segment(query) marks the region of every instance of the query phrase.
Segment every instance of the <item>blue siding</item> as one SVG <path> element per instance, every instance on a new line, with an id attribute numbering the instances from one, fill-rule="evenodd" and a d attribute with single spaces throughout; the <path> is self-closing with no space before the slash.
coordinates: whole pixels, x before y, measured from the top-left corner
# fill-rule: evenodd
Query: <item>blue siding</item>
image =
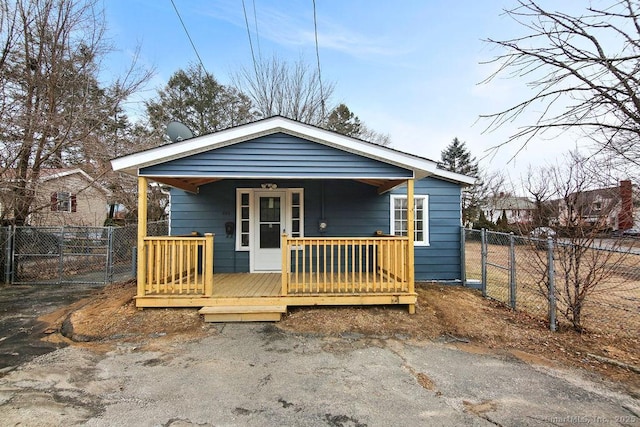
<path id="1" fill-rule="evenodd" d="M 460 238 L 461 218 L 460 202 L 461 188 L 457 184 L 432 178 L 426 178 L 415 182 L 414 192 L 418 195 L 429 194 L 429 246 L 419 246 L 415 248 L 415 276 L 417 281 L 427 281 L 431 280 L 448 281 L 461 280 Z M 406 194 L 406 187 L 402 187 L 391 192 L 395 194 Z"/>
<path id="2" fill-rule="evenodd" d="M 345 236 L 362 237 L 372 236 L 377 229 L 387 234 L 390 229 L 390 194 L 378 195 L 375 187 L 351 180 L 271 180 L 281 188 L 304 188 L 305 237 L 319 236 L 318 221 L 324 216 L 328 223 L 328 228 L 324 236 L 331 237 Z M 202 233 L 211 232 L 216 234 L 214 251 L 216 272 L 249 272 L 249 253 L 245 251 L 235 252 L 235 238 L 225 238 L 224 223 L 228 221 L 236 222 L 236 188 L 259 188 L 262 180 L 225 180 L 202 186 L 198 195 L 172 189 L 171 233 L 177 235 L 197 231 Z M 438 280 L 447 281 L 459 280 L 461 276 L 460 255 L 460 187 L 455 184 L 431 178 L 426 178 L 415 183 L 415 194 L 429 194 L 429 225 L 430 247 L 416 247 L 415 265 L 416 281 Z M 391 193 L 395 194 L 406 194 L 406 188 L 401 187 Z"/>
<path id="3" fill-rule="evenodd" d="M 411 171 L 379 161 L 360 156 L 300 138 L 282 133 L 278 133 L 224 147 L 141 169 L 140 174 L 144 176 L 160 175 L 165 176 L 200 176 L 245 177 L 284 177 L 293 178 L 298 177 L 311 178 L 315 177 L 358 178 L 407 178 L 413 176 Z"/>

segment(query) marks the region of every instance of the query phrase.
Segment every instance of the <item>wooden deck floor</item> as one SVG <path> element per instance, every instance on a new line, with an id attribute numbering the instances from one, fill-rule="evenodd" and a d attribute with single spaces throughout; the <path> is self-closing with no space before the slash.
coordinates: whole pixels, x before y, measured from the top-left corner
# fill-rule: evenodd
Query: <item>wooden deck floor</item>
<path id="1" fill-rule="evenodd" d="M 407 283 L 397 282 L 373 283 L 364 277 L 349 277 L 333 275 L 320 276 L 307 274 L 298 276 L 299 283 L 292 284 L 289 290 L 289 296 L 364 294 L 365 295 L 384 293 L 401 293 L 408 292 Z M 212 298 L 228 298 L 269 297 L 280 296 L 282 287 L 280 273 L 216 273 L 214 277 L 213 291 Z M 162 291 L 158 291 L 153 285 L 147 295 L 166 295 L 191 297 L 199 293 L 193 291 L 197 288 L 190 283 L 165 284 Z M 201 281 L 201 275 L 192 276 L 199 284 Z"/>
<path id="2" fill-rule="evenodd" d="M 136 307 L 201 307 L 234 306 L 302 306 L 329 305 L 416 304 L 416 294 L 408 291 L 406 283 L 396 283 L 393 288 L 383 288 L 373 289 L 364 283 L 360 287 L 358 283 L 351 283 L 348 287 L 342 282 L 336 281 L 333 286 L 319 285 L 311 279 L 307 280 L 304 286 L 300 285 L 286 296 L 281 295 L 281 273 L 214 273 L 213 294 L 209 298 L 199 293 L 186 291 L 187 286 L 180 287 L 167 284 L 159 293 L 154 286 L 145 295 L 136 297 Z"/>
<path id="3" fill-rule="evenodd" d="M 264 297 L 279 296 L 281 292 L 281 273 L 219 273 L 214 275 L 213 297 Z"/>

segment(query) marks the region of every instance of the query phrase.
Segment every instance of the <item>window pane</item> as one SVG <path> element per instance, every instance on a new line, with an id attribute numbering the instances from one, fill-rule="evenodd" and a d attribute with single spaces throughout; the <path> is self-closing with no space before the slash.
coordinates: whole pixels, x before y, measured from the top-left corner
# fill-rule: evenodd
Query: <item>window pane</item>
<path id="1" fill-rule="evenodd" d="M 298 193 L 293 193 L 292 196 L 292 204 L 295 205 L 299 205 L 300 203 L 300 194 Z"/>
<path id="2" fill-rule="evenodd" d="M 298 220 L 294 220 L 292 223 L 292 232 L 294 233 L 298 233 L 300 230 L 300 223 Z"/>
<path id="3" fill-rule="evenodd" d="M 241 196 L 241 204 L 244 206 L 248 206 L 249 204 L 249 194 L 247 193 L 242 193 Z"/>
<path id="4" fill-rule="evenodd" d="M 249 231 L 249 222 L 247 221 L 242 221 L 241 228 L 242 228 L 241 231 L 243 233 L 248 233 Z"/>
<path id="5" fill-rule="evenodd" d="M 293 207 L 292 210 L 292 218 L 300 218 L 300 208 L 298 207 Z"/>
<path id="6" fill-rule="evenodd" d="M 242 234 L 241 239 L 241 245 L 244 247 L 248 247 L 249 245 L 249 235 L 247 234 Z"/>
<path id="7" fill-rule="evenodd" d="M 424 236 L 423 232 L 420 231 L 415 233 L 415 241 L 422 242 L 424 240 Z"/>
<path id="8" fill-rule="evenodd" d="M 418 199 L 414 199 L 415 207 L 417 209 L 422 209 L 423 207 L 423 203 L 424 199 L 420 198 L 416 198 Z"/>
<path id="9" fill-rule="evenodd" d="M 249 207 L 242 207 L 241 210 L 241 215 L 242 219 L 249 219 Z"/>
<path id="10" fill-rule="evenodd" d="M 260 248 L 280 248 L 280 231 L 278 225 L 270 224 L 260 224 Z"/>
<path id="11" fill-rule="evenodd" d="M 280 222 L 280 197 L 260 197 L 260 222 Z"/>

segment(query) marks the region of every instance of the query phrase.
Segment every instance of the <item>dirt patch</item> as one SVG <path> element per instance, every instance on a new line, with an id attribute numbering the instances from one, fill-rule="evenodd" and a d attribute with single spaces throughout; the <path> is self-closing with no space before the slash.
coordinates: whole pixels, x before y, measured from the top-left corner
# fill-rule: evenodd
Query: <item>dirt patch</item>
<path id="1" fill-rule="evenodd" d="M 40 318 L 58 330 L 67 341 L 79 343 L 108 344 L 118 342 L 138 342 L 153 339 L 169 339 L 178 338 L 182 341 L 196 339 L 204 335 L 209 329 L 208 325 L 204 324 L 197 310 L 180 308 L 162 308 L 141 310 L 135 307 L 134 297 L 136 292 L 135 281 L 107 285 L 103 290 L 95 295 L 77 302 L 72 305 Z M 50 337 L 51 340 L 61 339 L 60 335 Z"/>
<path id="2" fill-rule="evenodd" d="M 427 284 L 419 286 L 416 314 L 409 315 L 405 306 L 337 307 L 311 307 L 291 308 L 282 321 L 276 324 L 277 328 L 293 332 L 332 336 L 361 336 L 418 341 L 435 340 L 478 354 L 497 353 L 517 358 L 525 362 L 550 366 L 571 366 L 597 373 L 621 385 L 635 397 L 640 397 L 640 375 L 629 369 L 592 358 L 590 354 L 613 360 L 632 367 L 640 367 L 640 338 L 620 338 L 592 333 L 578 333 L 569 329 L 551 333 L 544 322 L 520 312 L 515 312 L 492 300 L 485 299 L 476 291 L 460 287 Z M 195 308 L 137 310 L 134 300 L 135 282 L 108 285 L 99 293 L 40 319 L 48 321 L 53 329 L 61 330 L 66 323 L 65 334 L 75 340 L 73 344 L 107 348 L 117 343 L 132 341 L 156 342 L 160 340 L 191 340 L 216 331 L 204 322 Z"/>

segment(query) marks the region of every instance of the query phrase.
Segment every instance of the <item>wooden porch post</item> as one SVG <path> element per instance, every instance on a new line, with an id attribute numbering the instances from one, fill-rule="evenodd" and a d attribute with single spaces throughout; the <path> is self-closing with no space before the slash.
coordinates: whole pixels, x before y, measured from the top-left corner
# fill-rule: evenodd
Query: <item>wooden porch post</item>
<path id="1" fill-rule="evenodd" d="M 205 283 L 204 284 L 204 297 L 211 297 L 213 292 L 213 276 L 214 254 L 214 235 L 211 233 L 205 233 L 205 255 L 203 260 L 204 274 Z"/>
<path id="2" fill-rule="evenodd" d="M 288 247 L 288 238 L 287 234 L 283 233 L 281 240 L 282 261 L 281 270 L 281 295 L 286 296 L 288 292 Z"/>
<path id="3" fill-rule="evenodd" d="M 146 263 L 144 241 L 147 231 L 147 197 L 148 179 L 144 177 L 138 176 L 138 218 L 137 241 L 137 296 L 142 297 L 145 295 L 146 274 Z"/>
<path id="4" fill-rule="evenodd" d="M 408 290 L 411 294 L 415 292 L 414 277 L 415 263 L 414 242 L 415 236 L 414 229 L 415 227 L 414 222 L 415 212 L 414 189 L 414 179 L 409 179 L 407 182 L 407 224 L 408 244 L 407 265 L 408 263 L 407 274 Z M 415 314 L 415 304 L 409 304 L 409 314 Z"/>

